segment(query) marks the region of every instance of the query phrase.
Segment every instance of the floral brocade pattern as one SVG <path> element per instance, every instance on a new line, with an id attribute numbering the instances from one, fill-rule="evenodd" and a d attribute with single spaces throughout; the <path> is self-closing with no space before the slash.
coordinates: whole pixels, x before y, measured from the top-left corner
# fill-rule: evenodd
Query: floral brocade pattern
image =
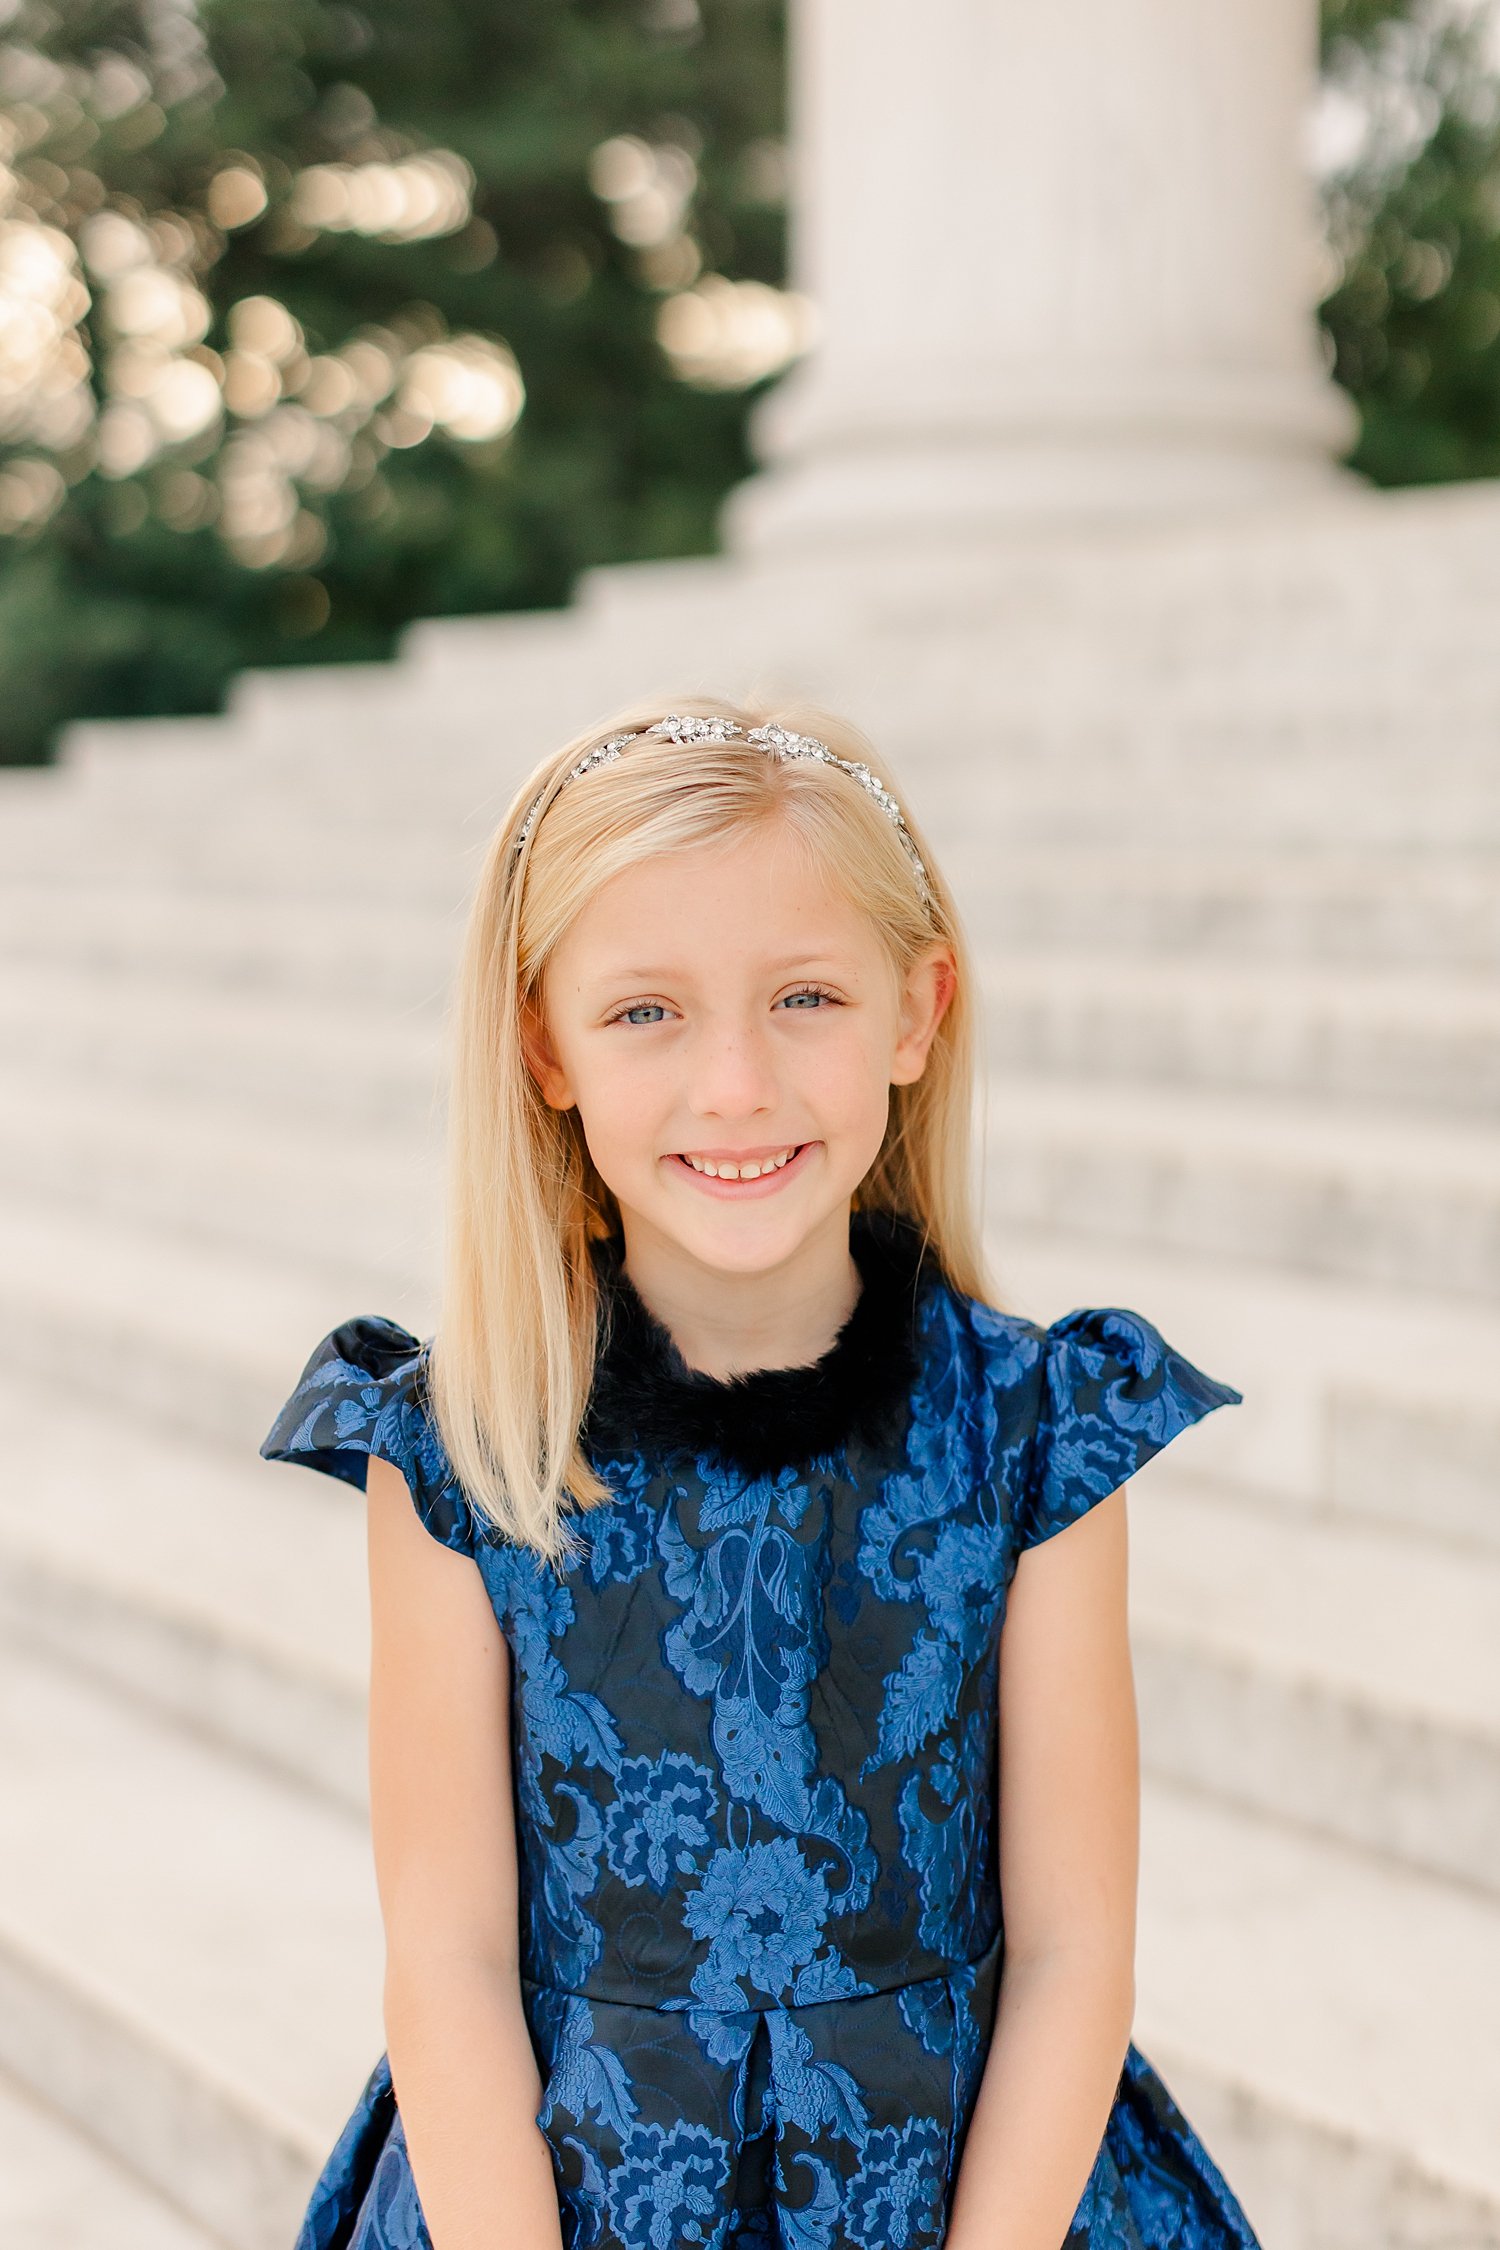
<path id="1" fill-rule="evenodd" d="M 1193 1422 L 1241 1394 L 1194 1368 L 1139 1313 L 1085 1307 L 1046 1327 L 963 1297 L 929 1270 L 916 1301 L 912 1383 L 901 1423 L 888 1443 L 860 1434 L 766 1473 L 748 1474 L 723 1450 L 602 1448 L 593 1455 L 613 1497 L 576 1518 L 583 1553 L 560 1572 L 496 1533 L 465 1501 L 426 1406 L 419 1339 L 376 1315 L 348 1321 L 320 1343 L 260 1450 L 362 1485 L 372 1453 L 397 1463 L 427 1529 L 478 1568 L 512 1656 L 511 1729 L 521 1887 L 522 1995 L 543 2089 L 536 2121 L 552 2152 L 565 2250 L 938 2250 L 994 2022 L 1003 1947 L 995 1799 L 998 1655 L 1008 1591 L 1023 1552 L 1070 1525 Z M 1257 2250 L 1246 2216 L 1157 2074 L 1133 2044 L 1064 2250 Z M 314 2190 L 295 2250 L 430 2250 L 386 2058 L 380 2058 Z"/>

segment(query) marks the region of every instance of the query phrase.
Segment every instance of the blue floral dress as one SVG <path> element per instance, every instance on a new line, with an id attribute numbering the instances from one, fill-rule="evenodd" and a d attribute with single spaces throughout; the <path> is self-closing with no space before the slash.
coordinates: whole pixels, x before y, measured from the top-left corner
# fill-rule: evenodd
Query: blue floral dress
<path id="1" fill-rule="evenodd" d="M 544 2089 L 536 2120 L 552 2152 L 565 2250 L 937 2250 L 995 2018 L 1004 1933 L 997 1865 L 997 1660 L 1008 1588 L 1022 1552 L 1071 1524 L 1188 1426 L 1242 1394 L 1193 1367 L 1137 1312 L 1081 1308 L 1045 1327 L 957 1293 L 901 1226 L 857 1219 L 850 1239 L 864 1280 L 854 1316 L 821 1362 L 718 1382 L 687 1369 L 607 1251 L 600 1254 L 609 1320 L 584 1441 L 614 1497 L 574 1518 L 585 1552 L 562 1572 L 497 1533 L 467 1504 L 430 1415 L 419 1339 L 378 1315 L 352 1318 L 321 1341 L 259 1450 L 363 1485 L 371 1453 L 400 1466 L 428 1531 L 479 1569 L 513 1659 L 511 1724 L 521 1890 L 522 1999 Z M 1133 2043 L 1063 2250 L 1258 2250 L 1240 2205 L 1156 2071 Z M 428 2250 L 388 2060 L 379 2058 L 316 2184 L 295 2250 Z"/>

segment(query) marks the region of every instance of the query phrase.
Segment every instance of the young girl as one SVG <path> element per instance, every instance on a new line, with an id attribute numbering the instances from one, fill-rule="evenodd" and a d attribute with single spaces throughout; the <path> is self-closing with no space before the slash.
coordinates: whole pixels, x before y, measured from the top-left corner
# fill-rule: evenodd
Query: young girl
<path id="1" fill-rule="evenodd" d="M 930 2250 L 1256 2250 L 1242 2209 L 1153 2068 L 1131 2042 L 1139 1771 L 1127 1627 L 1125 1479 L 1192 1422 L 1242 1394 L 1200 1372 L 1135 1311 L 1080 1308 L 1044 1328 L 986 1296 L 969 1196 L 973 989 L 950 895 L 853 728 L 815 714 L 818 738 L 727 703 L 695 697 L 676 713 L 630 712 L 549 758 L 518 798 L 484 860 L 455 994 L 446 1287 L 435 1339 L 367 1314 L 323 1339 L 260 1450 L 343 1478 L 367 1491 L 373 1635 L 370 1729 L 373 1844 L 387 1945 L 382 2055 L 314 2190 L 297 2250 Z"/>

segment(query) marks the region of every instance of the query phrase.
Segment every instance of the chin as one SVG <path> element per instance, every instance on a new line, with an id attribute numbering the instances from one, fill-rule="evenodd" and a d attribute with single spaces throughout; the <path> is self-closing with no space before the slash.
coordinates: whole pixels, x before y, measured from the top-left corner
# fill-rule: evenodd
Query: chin
<path id="1" fill-rule="evenodd" d="M 777 1212 L 768 1207 L 762 1210 L 728 1210 L 689 1227 L 681 1224 L 665 1229 L 684 1251 L 706 1267 L 729 1274 L 749 1275 L 770 1271 L 788 1262 L 826 1222 L 826 1213 L 818 1211 Z"/>

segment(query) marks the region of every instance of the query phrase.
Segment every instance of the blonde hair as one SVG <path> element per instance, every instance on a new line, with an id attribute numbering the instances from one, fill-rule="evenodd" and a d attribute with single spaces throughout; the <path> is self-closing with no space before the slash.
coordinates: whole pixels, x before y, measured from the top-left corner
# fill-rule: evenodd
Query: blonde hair
<path id="1" fill-rule="evenodd" d="M 964 1294 L 985 1295 L 971 1172 L 975 1021 L 967 951 L 950 894 L 914 824 L 907 828 L 929 874 L 925 902 L 898 828 L 861 785 L 819 761 L 781 762 L 744 739 L 684 744 L 649 736 L 569 784 L 570 769 L 609 735 L 650 725 L 666 710 L 736 719 L 745 730 L 772 720 L 819 737 L 840 757 L 871 763 L 889 785 L 886 764 L 849 722 L 808 706 L 760 711 L 705 695 L 628 708 L 575 738 L 540 765 L 516 796 L 485 852 L 467 923 L 451 1004 L 444 1282 L 440 1325 L 425 1354 L 428 1391 L 442 1443 L 471 1504 L 501 1532 L 555 1563 L 580 1547 L 564 1516 L 610 1497 L 579 1442 L 598 1349 L 599 1288 L 591 1244 L 619 1228 L 618 1207 L 591 1160 L 577 1112 L 548 1107 L 526 1061 L 526 1013 L 540 1006 L 547 963 L 578 912 L 606 881 L 644 859 L 720 840 L 776 818 L 788 822 L 843 893 L 872 917 L 899 975 L 935 940 L 952 948 L 959 973 L 920 1079 L 893 1087 L 886 1138 L 856 1197 L 857 1207 L 904 1216 L 920 1230 L 949 1281 Z"/>

